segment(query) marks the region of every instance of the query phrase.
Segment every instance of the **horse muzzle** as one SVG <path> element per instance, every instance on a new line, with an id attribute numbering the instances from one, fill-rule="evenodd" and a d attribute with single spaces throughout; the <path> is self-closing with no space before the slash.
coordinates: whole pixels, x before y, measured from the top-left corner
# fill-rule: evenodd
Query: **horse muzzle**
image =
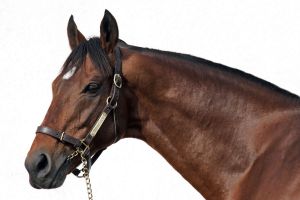
<path id="1" fill-rule="evenodd" d="M 66 177 L 67 173 L 67 168 L 68 164 L 67 160 L 67 156 L 61 155 L 57 156 L 59 157 L 55 159 L 55 163 L 51 157 L 50 154 L 45 151 L 37 151 L 35 152 L 27 155 L 25 162 L 25 166 L 29 174 L 29 179 L 30 183 L 34 188 L 39 189 L 44 188 L 42 189 L 47 189 L 60 187 L 63 183 Z"/>

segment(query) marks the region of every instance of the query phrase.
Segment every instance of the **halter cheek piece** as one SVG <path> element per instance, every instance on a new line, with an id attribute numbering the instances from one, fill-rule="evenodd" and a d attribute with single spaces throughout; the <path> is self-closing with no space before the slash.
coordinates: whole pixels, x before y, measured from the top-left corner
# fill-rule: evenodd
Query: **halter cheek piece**
<path id="1" fill-rule="evenodd" d="M 99 131 L 103 123 L 107 117 L 112 111 L 113 115 L 114 127 L 115 136 L 114 143 L 120 139 L 119 134 L 119 130 L 118 117 L 115 112 L 118 105 L 117 104 L 119 97 L 119 91 L 122 87 L 121 66 L 121 54 L 119 48 L 115 48 L 115 56 L 116 58 L 114 72 L 113 83 L 110 94 L 106 101 L 106 105 L 103 109 L 101 114 L 88 134 L 83 139 L 79 139 L 65 133 L 64 131 L 60 132 L 46 126 L 38 126 L 36 133 L 40 133 L 48 135 L 56 139 L 65 144 L 71 145 L 76 150 L 70 155 L 69 155 L 67 160 L 71 160 L 73 158 L 78 155 L 78 151 L 88 162 L 88 167 L 89 169 L 105 149 L 105 148 L 98 151 L 92 156 L 90 150 L 90 145 L 93 139 Z M 72 173 L 78 177 L 81 171 L 83 171 L 76 168 Z"/>

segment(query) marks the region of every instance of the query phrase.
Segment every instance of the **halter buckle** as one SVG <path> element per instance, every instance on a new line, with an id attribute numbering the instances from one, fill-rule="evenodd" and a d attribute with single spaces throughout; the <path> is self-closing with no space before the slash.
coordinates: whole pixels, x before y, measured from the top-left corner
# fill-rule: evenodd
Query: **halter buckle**
<path id="1" fill-rule="evenodd" d="M 122 86 L 122 78 L 120 74 L 114 74 L 114 76 L 113 81 L 115 86 L 120 89 Z"/>

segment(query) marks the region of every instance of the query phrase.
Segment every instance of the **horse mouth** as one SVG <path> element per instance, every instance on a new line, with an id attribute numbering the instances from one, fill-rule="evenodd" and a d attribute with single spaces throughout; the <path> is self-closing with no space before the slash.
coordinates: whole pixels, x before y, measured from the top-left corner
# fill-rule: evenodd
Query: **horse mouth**
<path id="1" fill-rule="evenodd" d="M 29 180 L 29 181 L 32 187 L 36 189 L 52 189 L 60 187 L 64 182 L 66 177 L 65 175 L 64 177 L 52 179 L 53 180 L 46 180 L 48 179 L 43 180 L 39 180 L 33 179 L 31 176 Z"/>

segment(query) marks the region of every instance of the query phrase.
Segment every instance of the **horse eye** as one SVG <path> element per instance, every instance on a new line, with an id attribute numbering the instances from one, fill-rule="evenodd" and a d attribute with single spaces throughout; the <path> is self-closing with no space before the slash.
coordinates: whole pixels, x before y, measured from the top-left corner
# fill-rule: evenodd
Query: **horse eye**
<path id="1" fill-rule="evenodd" d="M 90 93 L 94 94 L 99 90 L 100 86 L 98 83 L 96 83 L 92 82 L 94 83 L 89 83 L 85 88 L 83 91 L 85 93 Z"/>

